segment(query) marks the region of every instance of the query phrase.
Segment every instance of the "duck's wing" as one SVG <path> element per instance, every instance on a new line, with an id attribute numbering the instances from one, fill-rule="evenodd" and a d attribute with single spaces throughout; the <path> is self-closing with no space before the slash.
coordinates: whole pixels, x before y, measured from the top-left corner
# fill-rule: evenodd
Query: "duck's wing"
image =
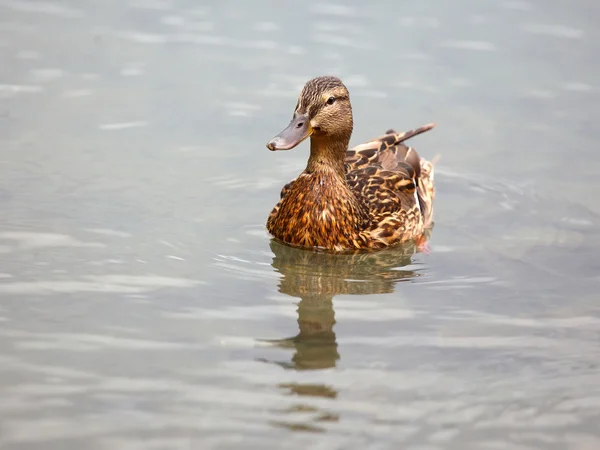
<path id="1" fill-rule="evenodd" d="M 385 169 L 375 163 L 364 168 L 359 168 L 348 172 L 346 177 L 348 184 L 352 190 L 367 206 L 370 215 L 387 214 L 401 210 L 409 210 L 415 207 L 419 208 L 416 193 L 416 179 L 415 172 L 409 164 L 402 163 L 394 170 Z"/>
<path id="2" fill-rule="evenodd" d="M 408 163 L 401 162 L 396 169 L 392 170 L 385 169 L 375 164 L 348 172 L 346 178 L 350 188 L 356 196 L 366 206 L 370 219 L 370 226 L 361 233 L 364 241 L 374 248 L 385 247 L 414 238 L 422 228 L 422 217 L 420 203 L 418 197 L 415 172 Z"/>
<path id="3" fill-rule="evenodd" d="M 387 170 L 394 170 L 400 168 L 405 163 L 411 166 L 414 171 L 417 178 L 420 176 L 420 157 L 414 149 L 403 144 L 403 142 L 413 137 L 430 130 L 435 127 L 435 123 L 431 123 L 402 133 L 398 133 L 390 129 L 385 134 L 367 142 L 356 146 L 347 151 L 345 162 L 348 171 L 364 168 L 371 165 L 375 165 Z"/>
<path id="4" fill-rule="evenodd" d="M 429 124 L 422 127 L 402 133 L 397 133 L 392 130 L 382 136 L 348 150 L 346 159 L 348 184 L 358 198 L 362 200 L 367 208 L 371 217 L 371 229 L 364 231 L 369 234 L 367 238 L 376 246 L 380 243 L 384 246 L 403 239 L 416 233 L 422 226 L 428 210 L 421 195 L 419 183 L 421 174 L 421 158 L 414 149 L 401 143 L 406 140 L 433 128 L 435 124 Z"/>

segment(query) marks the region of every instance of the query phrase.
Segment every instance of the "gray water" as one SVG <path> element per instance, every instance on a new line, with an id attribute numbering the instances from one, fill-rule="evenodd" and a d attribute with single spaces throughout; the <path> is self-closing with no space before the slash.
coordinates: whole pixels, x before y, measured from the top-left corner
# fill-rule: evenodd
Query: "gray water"
<path id="1" fill-rule="evenodd" d="M 600 7 L 597 1 L 526 1 L 320 2 L 149 0 L 0 1 L 0 447 L 4 449 L 353 449 L 600 449 L 600 278 L 599 179 Z M 264 144 L 288 123 L 300 88 L 308 78 L 324 74 L 340 75 L 350 88 L 355 114 L 354 145 L 380 134 L 388 128 L 409 129 L 434 120 L 439 127 L 410 141 L 427 159 L 438 155 L 436 213 L 430 254 L 394 250 L 353 257 L 312 254 L 272 243 L 263 226 L 282 186 L 302 170 L 308 156 L 306 143 L 291 152 L 269 152 Z"/>

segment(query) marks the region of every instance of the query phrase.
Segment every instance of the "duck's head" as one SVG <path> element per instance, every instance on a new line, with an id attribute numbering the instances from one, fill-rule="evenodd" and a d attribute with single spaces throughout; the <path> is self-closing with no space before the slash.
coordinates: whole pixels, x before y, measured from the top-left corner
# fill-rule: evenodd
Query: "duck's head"
<path id="1" fill-rule="evenodd" d="M 288 150 L 293 148 L 309 137 L 321 140 L 342 140 L 349 141 L 353 128 L 352 110 L 349 97 L 349 93 L 346 87 L 339 78 L 331 76 L 323 76 L 309 80 L 302 90 L 291 121 L 285 129 L 267 143 L 267 148 L 273 151 L 278 150 Z"/>

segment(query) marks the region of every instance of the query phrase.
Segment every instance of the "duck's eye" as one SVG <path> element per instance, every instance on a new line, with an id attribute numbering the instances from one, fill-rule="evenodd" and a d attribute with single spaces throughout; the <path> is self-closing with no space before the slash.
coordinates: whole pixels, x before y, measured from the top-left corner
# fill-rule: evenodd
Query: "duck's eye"
<path id="1" fill-rule="evenodd" d="M 335 101 L 335 97 L 331 96 L 333 97 L 329 97 L 326 103 L 329 105 L 332 105 Z"/>

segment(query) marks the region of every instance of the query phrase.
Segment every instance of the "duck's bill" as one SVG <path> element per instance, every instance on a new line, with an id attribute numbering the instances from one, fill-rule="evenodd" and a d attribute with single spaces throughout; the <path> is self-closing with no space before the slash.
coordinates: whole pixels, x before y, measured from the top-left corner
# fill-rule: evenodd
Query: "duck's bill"
<path id="1" fill-rule="evenodd" d="M 308 118 L 303 115 L 296 116 L 284 130 L 268 142 L 267 146 L 271 151 L 292 149 L 298 145 L 312 134 L 312 130 Z"/>

